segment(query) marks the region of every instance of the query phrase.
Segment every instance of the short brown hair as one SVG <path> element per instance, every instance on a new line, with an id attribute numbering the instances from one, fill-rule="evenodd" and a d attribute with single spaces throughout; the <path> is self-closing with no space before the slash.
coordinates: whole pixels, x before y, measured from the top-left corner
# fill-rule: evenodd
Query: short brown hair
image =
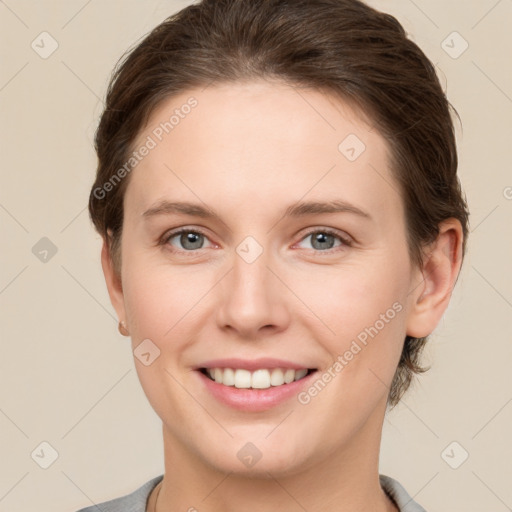
<path id="1" fill-rule="evenodd" d="M 439 222 L 452 217 L 460 220 L 463 230 L 462 257 L 465 253 L 468 228 L 468 212 L 457 175 L 457 150 L 450 108 L 456 113 L 444 94 L 433 65 L 416 44 L 409 39 L 400 23 L 392 16 L 378 11 L 357 0 L 202 0 L 183 9 L 165 20 L 120 59 L 113 72 L 107 92 L 106 105 L 95 135 L 95 147 L 98 157 L 97 175 L 89 197 L 89 213 L 96 229 L 109 243 L 111 257 L 119 274 L 121 265 L 120 243 L 123 220 L 123 200 L 129 175 L 105 194 L 103 187 L 128 160 L 137 136 L 147 123 L 150 115 L 161 102 L 194 87 L 264 78 L 280 80 L 293 86 L 311 88 L 335 95 L 354 106 L 373 123 L 389 144 L 391 169 L 402 194 L 406 213 L 408 247 L 411 259 L 417 265 L 422 265 L 423 247 L 437 239 Z M 413 374 L 425 371 L 419 364 L 419 358 L 427 339 L 407 336 L 388 398 L 388 406 L 396 405 L 411 383 Z"/>

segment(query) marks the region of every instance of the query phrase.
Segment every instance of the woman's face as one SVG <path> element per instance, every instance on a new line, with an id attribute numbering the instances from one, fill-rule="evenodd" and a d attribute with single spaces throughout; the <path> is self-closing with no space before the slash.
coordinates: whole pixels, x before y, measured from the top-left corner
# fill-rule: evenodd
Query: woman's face
<path id="1" fill-rule="evenodd" d="M 377 451 L 387 397 L 406 335 L 414 322 L 410 309 L 419 294 L 420 272 L 412 267 L 408 255 L 403 201 L 388 166 L 388 155 L 384 139 L 345 104 L 316 91 L 296 90 L 285 85 L 260 81 L 242 84 L 224 84 L 195 89 L 165 102 L 155 111 L 134 147 L 148 147 L 130 174 L 124 202 L 124 223 L 122 239 L 122 290 L 109 290 L 120 319 L 125 319 L 132 338 L 136 368 L 145 393 L 164 425 L 165 446 L 177 448 L 224 472 L 293 472 L 310 467 L 335 453 L 344 456 Z M 277 372 L 275 368 L 317 370 L 290 384 L 274 385 L 305 372 Z M 216 383 L 199 370 L 206 367 L 230 368 L 239 372 L 218 372 Z"/>

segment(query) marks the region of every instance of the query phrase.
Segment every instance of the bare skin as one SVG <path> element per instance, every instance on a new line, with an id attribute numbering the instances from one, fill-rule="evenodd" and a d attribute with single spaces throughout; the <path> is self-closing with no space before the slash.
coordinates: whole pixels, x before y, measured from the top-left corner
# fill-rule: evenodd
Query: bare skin
<path id="1" fill-rule="evenodd" d="M 260 81 L 241 84 L 224 84 L 191 90 L 161 104 L 137 139 L 139 144 L 193 95 L 198 103 L 131 172 L 125 197 L 121 273 L 117 276 L 105 243 L 102 252 L 102 264 L 112 304 L 130 332 L 133 349 L 148 338 L 161 352 L 148 367 L 135 358 L 135 365 L 144 391 L 163 424 L 165 472 L 156 505 L 156 511 L 243 512 L 356 512 L 361 511 L 388 512 L 398 510 L 379 485 L 379 451 L 387 397 L 406 334 L 419 337 L 432 333 L 446 309 L 460 266 L 462 228 L 454 218 L 445 221 L 421 268 L 413 266 L 408 255 L 403 201 L 387 163 L 386 140 L 347 104 L 314 90 L 297 90 L 284 84 Z M 367 327 L 384 324 L 377 333 L 306 405 L 295 397 L 263 412 L 240 411 L 221 403 L 207 391 L 195 367 L 208 359 L 276 357 L 316 369 L 321 376 Z M 342 200 L 367 214 L 350 211 L 283 217 L 285 210 L 300 201 L 325 201 Z M 195 203 L 218 213 L 219 219 L 180 213 L 142 215 L 163 200 Z M 337 147 L 351 133 L 365 144 L 365 150 L 351 162 Z M 235 249 L 250 235 L 264 251 L 250 264 Z M 249 442 L 256 446 L 262 457 L 252 468 L 242 464 L 236 453 Z M 188 245 L 186 236 L 169 236 L 181 226 L 198 235 L 196 246 Z M 327 230 L 335 232 L 323 239 L 329 248 L 315 242 L 316 233 Z M 152 493 L 148 510 L 153 511 L 156 493 Z"/>

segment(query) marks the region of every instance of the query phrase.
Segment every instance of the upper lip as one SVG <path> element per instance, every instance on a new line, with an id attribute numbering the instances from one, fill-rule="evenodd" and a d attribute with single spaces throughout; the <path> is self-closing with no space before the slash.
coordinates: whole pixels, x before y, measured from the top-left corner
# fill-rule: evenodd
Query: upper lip
<path id="1" fill-rule="evenodd" d="M 272 358 L 263 358 L 247 360 L 236 358 L 224 358 L 222 359 L 218 359 L 206 361 L 195 367 L 196 371 L 203 368 L 222 368 L 245 369 L 250 371 L 254 371 L 260 369 L 267 369 L 280 368 L 300 370 L 301 369 L 314 369 L 313 367 L 280 359 Z"/>

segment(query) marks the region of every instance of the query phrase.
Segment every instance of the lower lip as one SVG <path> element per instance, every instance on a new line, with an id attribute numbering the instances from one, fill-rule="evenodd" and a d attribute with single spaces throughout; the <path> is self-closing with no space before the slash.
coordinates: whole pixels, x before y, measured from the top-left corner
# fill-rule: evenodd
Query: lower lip
<path id="1" fill-rule="evenodd" d="M 312 378 L 317 372 L 313 371 L 305 377 L 296 381 L 278 386 L 272 386 L 266 389 L 257 389 L 237 388 L 233 386 L 227 386 L 212 380 L 197 369 L 196 372 L 210 393 L 220 402 L 233 408 L 244 411 L 258 412 L 270 409 L 297 395 L 304 387 L 308 386 Z"/>

